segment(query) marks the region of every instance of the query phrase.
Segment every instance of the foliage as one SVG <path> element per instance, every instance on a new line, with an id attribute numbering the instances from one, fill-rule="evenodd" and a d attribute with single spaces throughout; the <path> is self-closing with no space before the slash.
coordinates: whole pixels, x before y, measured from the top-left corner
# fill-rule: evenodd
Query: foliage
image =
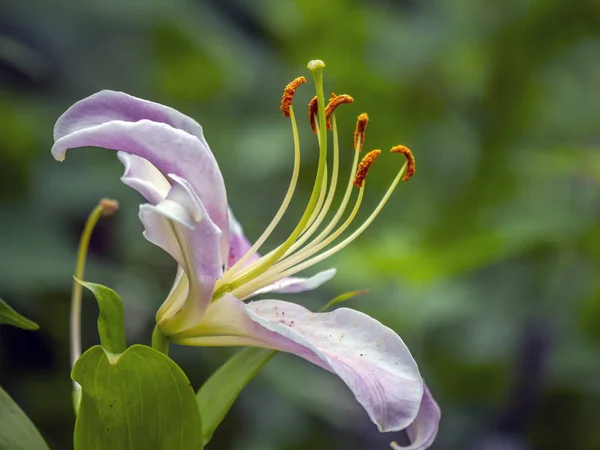
<path id="1" fill-rule="evenodd" d="M 340 292 L 368 288 L 370 293 L 348 302 L 397 330 L 409 344 L 445 414 L 436 448 L 480 448 L 500 435 L 537 449 L 597 449 L 600 439 L 589 424 L 600 406 L 597 390 L 597 360 L 600 349 L 600 262 L 598 118 L 597 81 L 600 74 L 600 4 L 591 0 L 478 2 L 471 0 L 398 1 L 306 0 L 242 2 L 81 2 L 27 0 L 0 5 L 0 184 L 0 294 L 18 309 L 30 311 L 45 331 L 26 337 L 10 327 L 0 327 L 0 384 L 11 392 L 27 391 L 22 402 L 53 448 L 70 448 L 72 418 L 65 376 L 67 298 L 75 250 L 83 221 L 100 196 L 118 197 L 123 207 L 115 219 L 102 224 L 94 238 L 88 274 L 124 294 L 129 342 L 146 340 L 155 309 L 169 289 L 174 271 L 170 259 L 141 238 L 136 208 L 141 199 L 117 181 L 122 168 L 110 152 L 82 152 L 62 166 L 49 157 L 53 121 L 72 102 L 103 87 L 122 90 L 174 106 L 199 120 L 226 177 L 230 202 L 250 237 L 257 237 L 276 210 L 290 173 L 292 153 L 288 124 L 277 115 L 281 89 L 311 57 L 328 62 L 328 90 L 350 94 L 357 100 L 338 114 L 342 148 L 350 148 L 355 115 L 367 110 L 370 116 L 367 147 L 386 149 L 399 142 L 410 146 L 417 159 L 417 175 L 397 192 L 368 235 L 335 259 L 339 275 L 323 289 L 301 301 L 316 310 Z M 310 386 L 326 386 L 328 375 L 291 371 L 289 358 L 276 358 L 258 380 L 277 386 L 277 395 L 254 382 L 209 445 L 219 448 L 357 448 L 360 442 L 376 440 L 335 388 L 298 393 L 298 377 L 315 377 Z M 224 359 L 221 351 L 190 352 L 173 350 L 195 385 L 207 379 Z M 397 167 L 375 164 L 364 202 L 364 212 L 375 205 Z M 302 175 L 295 205 L 270 245 L 277 245 L 296 216 L 313 180 Z M 85 302 L 87 347 L 96 342 L 93 307 Z M 303 144 L 303 168 L 316 164 L 316 148 Z M 304 122 L 300 138 L 307 143 L 311 132 Z M 310 100 L 307 91 L 298 91 L 298 102 Z M 33 406 L 34 397 L 46 400 Z"/>
<path id="2" fill-rule="evenodd" d="M 27 330 L 36 330 L 40 327 L 34 322 L 26 318 L 18 313 L 5 302 L 0 298 L 0 324 L 7 324 L 21 328 Z"/>
<path id="3" fill-rule="evenodd" d="M 168 357 L 146 346 L 134 345 L 117 356 L 98 346 L 92 347 L 75 364 L 72 374 L 73 380 L 82 385 L 82 397 L 75 427 L 74 442 L 76 450 L 89 450 L 109 448 L 118 449 L 158 448 L 166 450 L 176 448 L 193 450 L 202 449 L 202 427 L 192 388 L 183 371 Z"/>

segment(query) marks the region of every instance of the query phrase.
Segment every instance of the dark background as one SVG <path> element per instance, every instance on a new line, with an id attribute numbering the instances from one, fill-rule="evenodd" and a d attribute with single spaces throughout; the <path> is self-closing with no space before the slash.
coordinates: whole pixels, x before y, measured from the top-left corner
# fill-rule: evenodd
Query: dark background
<path id="1" fill-rule="evenodd" d="M 288 123 L 278 110 L 282 89 L 294 76 L 309 75 L 305 63 L 318 57 L 326 62 L 326 91 L 353 95 L 355 103 L 338 111 L 343 167 L 349 167 L 355 116 L 367 110 L 371 119 L 366 147 L 386 149 L 400 143 L 410 146 L 418 161 L 416 178 L 399 188 L 369 231 L 351 246 L 319 267 L 337 266 L 338 277 L 314 293 L 288 298 L 316 309 L 341 292 L 369 288 L 371 292 L 348 302 L 394 328 L 408 343 L 444 413 L 435 449 L 499 450 L 536 449 L 600 449 L 600 229 L 599 223 L 600 2 L 593 0 L 510 0 L 499 2 L 468 0 L 303 0 L 289 1 L 5 0 L 0 5 L 0 296 L 42 326 L 38 333 L 0 327 L 0 382 L 37 424 L 53 449 L 70 449 L 73 420 L 68 352 L 68 315 L 71 280 L 78 238 L 86 217 L 101 196 L 117 198 L 122 207 L 114 218 L 103 220 L 94 235 L 86 279 L 112 286 L 125 299 L 129 342 L 149 343 L 154 313 L 167 293 L 175 270 L 171 258 L 143 239 L 136 209 L 141 199 L 117 180 L 123 171 L 113 152 L 94 150 L 72 152 L 62 165 L 50 156 L 53 122 L 72 103 L 103 88 L 120 90 L 172 106 L 199 120 L 223 171 L 231 204 L 250 238 L 256 238 L 277 210 L 292 169 L 292 141 Z M 384 449 L 395 436 L 380 436 L 338 379 L 294 357 L 280 354 L 244 392 L 210 445 L 210 449 Z M 297 96 L 303 155 L 300 195 L 270 245 L 277 245 L 300 215 L 313 178 L 317 152 L 303 110 L 313 91 L 304 85 Z M 197 386 L 232 352 L 222 349 L 174 348 L 172 354 Z M 364 204 L 374 206 L 398 168 L 390 161 L 373 167 Z M 96 344 L 94 300 L 84 298 L 84 347 Z"/>

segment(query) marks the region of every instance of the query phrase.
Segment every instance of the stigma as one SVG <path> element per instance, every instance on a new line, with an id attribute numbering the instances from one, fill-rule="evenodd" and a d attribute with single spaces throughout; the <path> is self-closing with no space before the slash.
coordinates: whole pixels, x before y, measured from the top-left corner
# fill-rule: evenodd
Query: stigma
<path id="1" fill-rule="evenodd" d="M 323 84 L 323 71 L 325 64 L 319 60 L 313 60 L 307 65 L 313 76 L 316 94 L 309 104 L 308 115 L 310 126 L 317 136 L 319 155 L 312 191 L 301 218 L 285 240 L 270 251 L 251 263 L 247 263 L 261 248 L 278 225 L 290 205 L 297 183 L 300 165 L 300 140 L 293 104 L 296 91 L 307 80 L 303 77 L 298 77 L 287 85 L 283 94 L 280 108 L 284 116 L 290 118 L 294 147 L 294 164 L 290 183 L 281 205 L 271 222 L 249 250 L 234 264 L 225 270 L 223 278 L 217 282 L 213 295 L 213 302 L 228 292 L 240 299 L 251 297 L 255 292 L 284 278 L 292 276 L 318 263 L 342 250 L 364 232 L 387 203 L 400 181 L 407 181 L 415 172 L 415 161 L 411 151 L 404 145 L 392 146 L 390 153 L 403 155 L 405 160 L 374 210 L 360 223 L 356 226 L 355 219 L 360 209 L 366 186 L 366 180 L 375 161 L 381 154 L 381 150 L 371 150 L 359 161 L 365 141 L 367 125 L 370 120 L 365 112 L 357 117 L 353 140 L 353 153 L 351 169 L 346 181 L 340 181 L 340 153 L 345 157 L 349 152 L 341 152 L 336 119 L 336 111 L 339 106 L 352 103 L 354 99 L 347 94 L 339 95 L 333 94 L 326 105 Z M 344 187 L 342 199 L 337 208 L 331 208 L 337 191 Z M 330 140 L 332 145 L 331 151 L 328 150 Z"/>

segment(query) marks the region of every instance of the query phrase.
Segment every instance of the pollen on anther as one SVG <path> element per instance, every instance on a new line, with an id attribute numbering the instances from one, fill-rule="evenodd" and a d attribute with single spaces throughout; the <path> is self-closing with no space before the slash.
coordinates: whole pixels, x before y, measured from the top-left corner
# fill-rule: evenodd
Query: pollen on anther
<path id="1" fill-rule="evenodd" d="M 307 82 L 305 77 L 302 76 L 295 79 L 286 86 L 282 97 L 281 104 L 280 108 L 284 116 L 290 117 L 290 107 L 292 104 L 296 89 L 302 84 Z"/>
<path id="2" fill-rule="evenodd" d="M 344 94 L 338 96 L 334 93 L 332 93 L 332 96 L 325 110 L 327 128 L 330 130 L 332 129 L 332 125 L 330 120 L 331 116 L 337 107 L 342 104 L 348 104 L 354 102 L 354 100 L 351 96 Z"/>
<path id="3" fill-rule="evenodd" d="M 358 167 L 353 183 L 358 188 L 362 188 L 367 175 L 370 168 L 375 160 L 381 153 L 381 151 L 376 149 L 371 151 L 364 156 Z"/>
<path id="4" fill-rule="evenodd" d="M 357 117 L 357 121 L 354 136 L 354 148 L 358 150 L 359 152 L 362 151 L 365 138 L 366 129 L 369 119 L 367 113 L 362 113 Z"/>
<path id="5" fill-rule="evenodd" d="M 314 133 L 317 134 L 316 118 L 318 113 L 318 97 L 314 96 L 312 100 L 309 103 L 309 108 L 308 106 L 309 114 L 309 119 L 311 127 Z"/>
<path id="6" fill-rule="evenodd" d="M 415 159 L 412 153 L 406 146 L 402 145 L 394 146 L 390 151 L 393 153 L 400 153 L 404 155 L 406 159 L 407 163 L 405 174 L 403 176 L 402 181 L 406 182 L 414 175 L 415 171 Z"/>

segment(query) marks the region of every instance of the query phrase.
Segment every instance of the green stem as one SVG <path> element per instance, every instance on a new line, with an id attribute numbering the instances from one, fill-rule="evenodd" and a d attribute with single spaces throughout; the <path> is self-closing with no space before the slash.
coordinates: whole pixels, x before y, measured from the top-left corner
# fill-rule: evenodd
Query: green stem
<path id="1" fill-rule="evenodd" d="M 170 340 L 162 333 L 157 324 L 153 330 L 152 337 L 152 348 L 168 356 Z"/>
<path id="2" fill-rule="evenodd" d="M 81 284 L 74 279 L 73 284 L 71 302 L 70 327 L 71 340 L 70 344 L 71 356 L 71 365 L 73 366 L 81 354 L 81 310 L 82 288 Z M 75 278 L 79 280 L 84 280 L 87 253 L 92 233 L 95 226 L 100 218 L 103 214 L 104 209 L 102 205 L 98 205 L 89 216 L 80 239 L 75 272 Z"/>
<path id="3" fill-rule="evenodd" d="M 74 276 L 71 299 L 70 322 L 70 346 L 71 366 L 72 368 L 81 354 L 81 321 L 82 299 L 82 286 L 78 281 L 84 280 L 87 254 L 92 233 L 101 216 L 108 214 L 112 214 L 117 207 L 117 203 L 110 200 L 102 200 L 94 209 L 88 218 L 80 239 Z M 81 388 L 78 384 L 74 382 L 73 400 L 76 413 L 78 409 L 81 397 Z"/>

